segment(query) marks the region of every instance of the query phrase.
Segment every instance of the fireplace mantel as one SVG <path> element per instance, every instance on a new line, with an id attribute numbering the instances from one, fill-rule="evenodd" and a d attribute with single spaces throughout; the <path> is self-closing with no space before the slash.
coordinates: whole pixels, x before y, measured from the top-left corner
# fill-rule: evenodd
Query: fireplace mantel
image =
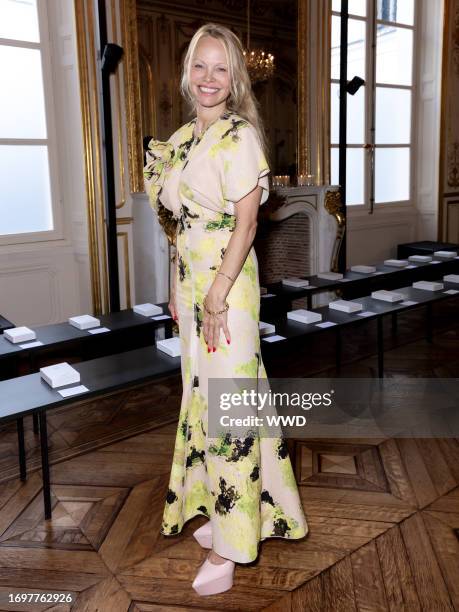
<path id="1" fill-rule="evenodd" d="M 311 274 L 332 270 L 336 270 L 339 249 L 344 233 L 344 220 L 340 213 L 341 207 L 339 186 L 319 186 L 276 187 L 272 189 L 278 197 L 285 199 L 285 203 L 270 214 L 269 219 L 273 222 L 279 222 L 295 214 L 305 214 L 309 217 L 311 225 L 311 233 L 309 247 L 309 257 Z"/>

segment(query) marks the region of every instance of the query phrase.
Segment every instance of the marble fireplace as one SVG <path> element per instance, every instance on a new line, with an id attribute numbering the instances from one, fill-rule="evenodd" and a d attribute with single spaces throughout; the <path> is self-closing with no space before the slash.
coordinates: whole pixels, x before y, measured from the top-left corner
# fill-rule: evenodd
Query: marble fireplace
<path id="1" fill-rule="evenodd" d="M 334 267 L 342 231 L 339 214 L 339 193 L 337 188 L 311 186 L 312 187 L 277 187 L 274 192 L 277 197 L 276 208 L 263 217 L 259 224 L 255 247 L 259 261 L 260 284 L 275 282 L 286 276 L 302 276 L 330 270 Z"/>

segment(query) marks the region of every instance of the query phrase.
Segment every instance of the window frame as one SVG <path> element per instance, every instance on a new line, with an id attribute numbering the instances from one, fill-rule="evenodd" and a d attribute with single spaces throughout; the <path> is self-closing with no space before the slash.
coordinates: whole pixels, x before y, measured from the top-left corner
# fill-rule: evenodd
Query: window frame
<path id="1" fill-rule="evenodd" d="M 418 67 L 419 22 L 421 11 L 417 1 L 414 1 L 414 10 L 413 25 L 403 24 L 385 20 L 376 19 L 377 2 L 372 0 L 366 0 L 366 16 L 349 13 L 349 18 L 366 22 L 365 69 L 365 91 L 364 144 L 346 144 L 347 148 L 364 149 L 363 162 L 363 196 L 364 202 L 359 204 L 347 204 L 347 211 L 370 213 L 377 210 L 400 208 L 405 210 L 415 208 L 416 184 L 416 166 L 415 155 L 417 144 L 416 120 L 418 111 L 417 98 L 418 85 L 417 81 Z M 405 200 L 397 200 L 386 202 L 375 202 L 372 210 L 370 199 L 370 182 L 371 148 L 364 148 L 365 144 L 372 142 L 371 125 L 376 123 L 376 87 L 382 87 L 390 89 L 402 89 L 411 91 L 411 116 L 409 144 L 374 144 L 374 157 L 376 157 L 376 150 L 383 148 L 406 148 L 410 150 L 409 170 L 410 174 L 409 185 L 409 198 Z M 413 46 L 411 72 L 411 86 L 383 83 L 379 84 L 376 80 L 376 48 L 373 52 L 372 43 L 372 37 L 373 29 L 379 24 L 397 27 L 411 30 L 413 34 Z M 339 79 L 330 78 L 329 83 L 330 90 L 333 83 L 339 85 Z M 339 145 L 330 142 L 330 156 L 333 149 L 338 149 Z M 332 10 L 330 15 L 340 17 L 341 13 Z M 348 79 L 354 76 L 348 74 Z"/>
<path id="2" fill-rule="evenodd" d="M 0 246 L 46 242 L 64 240 L 64 220 L 63 207 L 59 182 L 57 137 L 56 120 L 56 107 L 54 97 L 53 74 L 51 55 L 51 45 L 49 33 L 46 0 L 37 0 L 37 11 L 40 43 L 19 40 L 0 38 L 0 45 L 14 47 L 40 50 L 44 95 L 45 114 L 47 138 L 43 139 L 25 138 L 12 139 L 0 137 L 0 145 L 43 145 L 47 147 L 53 229 L 42 231 L 13 234 L 0 234 Z"/>

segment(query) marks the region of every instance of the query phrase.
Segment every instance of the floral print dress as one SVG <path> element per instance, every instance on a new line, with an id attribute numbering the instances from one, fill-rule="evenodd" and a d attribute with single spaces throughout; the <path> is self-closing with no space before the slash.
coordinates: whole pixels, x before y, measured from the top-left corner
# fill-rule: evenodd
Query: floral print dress
<path id="1" fill-rule="evenodd" d="M 261 204 L 268 198 L 268 167 L 253 126 L 237 114 L 225 112 L 198 137 L 193 137 L 196 118 L 178 129 L 167 142 L 150 141 L 144 173 L 146 189 L 154 209 L 158 211 L 158 199 L 178 220 L 176 237 L 177 259 L 176 300 L 179 322 L 183 392 L 168 491 L 165 502 L 161 533 L 168 536 L 178 534 L 186 521 L 199 514 L 209 518 L 212 526 L 213 548 L 221 556 L 240 563 L 248 563 L 257 558 L 259 542 L 271 537 L 302 539 L 308 530 L 285 441 L 282 437 L 268 438 L 256 436 L 237 439 L 227 434 L 218 438 L 208 438 L 208 382 L 210 378 L 237 378 L 266 379 L 267 375 L 261 358 L 259 328 L 260 293 L 257 258 L 252 245 L 241 271 L 228 293 L 228 325 L 232 342 L 228 345 L 222 329 L 217 351 L 209 353 L 202 331 L 203 300 L 215 277 L 236 224 L 234 205 L 258 185 L 262 187 Z"/>

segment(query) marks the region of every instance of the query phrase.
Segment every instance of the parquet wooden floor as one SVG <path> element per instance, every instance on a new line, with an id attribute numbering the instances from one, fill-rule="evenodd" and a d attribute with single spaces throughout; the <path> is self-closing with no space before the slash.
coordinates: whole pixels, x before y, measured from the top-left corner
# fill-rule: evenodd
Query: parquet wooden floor
<path id="1" fill-rule="evenodd" d="M 16 476 L 15 428 L 3 428 L 0 432 L 0 574 L 1 610 L 35 610 L 103 612 L 253 611 L 264 610 L 275 612 L 419 611 L 436 612 L 459 610 L 459 441 L 455 439 L 303 440 L 296 469 L 301 496 L 311 533 L 302 541 L 265 540 L 256 563 L 236 566 L 234 589 L 220 595 L 200 598 L 190 585 L 206 554 L 191 535 L 205 520 L 203 516 L 192 519 L 178 536 L 166 537 L 158 534 L 168 482 L 181 392 L 179 377 L 173 377 L 160 383 L 114 394 L 96 402 L 83 402 L 49 415 L 53 519 L 44 522 L 37 440 L 27 422 L 29 478 L 24 484 Z M 459 366 L 459 330 L 455 329 L 437 334 L 430 346 L 422 339 L 386 352 L 386 374 L 390 376 L 458 376 Z M 73 605 L 6 605 L 5 593 L 45 593 L 71 591 L 77 599 Z M 345 365 L 343 376 L 365 376 L 374 371 L 374 355 Z"/>

